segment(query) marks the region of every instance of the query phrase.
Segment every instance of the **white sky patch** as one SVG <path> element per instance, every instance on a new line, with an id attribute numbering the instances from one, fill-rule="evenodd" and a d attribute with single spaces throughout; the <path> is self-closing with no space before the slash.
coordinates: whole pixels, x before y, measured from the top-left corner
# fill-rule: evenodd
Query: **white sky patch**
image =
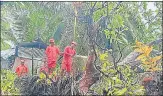
<path id="1" fill-rule="evenodd" d="M 156 6 L 153 4 L 156 2 L 147 2 L 147 11 L 151 9 L 153 11 L 157 10 L 156 9 Z M 143 22 L 147 22 L 143 17 L 142 20 Z M 155 16 L 156 14 L 156 12 L 152 12 L 154 13 L 151 15 Z M 146 27 L 148 27 L 148 24 L 146 24 Z"/>
<path id="2" fill-rule="evenodd" d="M 154 6 L 154 2 L 148 2 L 147 5 L 148 3 L 147 7 L 148 11 L 150 8 L 152 11 L 156 10 L 156 6 Z"/>
<path id="3" fill-rule="evenodd" d="M 69 5 L 71 2 L 65 2 L 65 4 Z"/>

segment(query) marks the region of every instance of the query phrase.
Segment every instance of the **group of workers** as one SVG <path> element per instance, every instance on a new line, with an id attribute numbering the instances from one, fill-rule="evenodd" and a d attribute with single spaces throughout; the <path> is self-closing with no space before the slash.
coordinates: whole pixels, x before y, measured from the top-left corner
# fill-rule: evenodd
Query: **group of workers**
<path id="1" fill-rule="evenodd" d="M 61 66 L 61 78 L 64 74 L 65 76 L 65 71 L 68 75 L 69 76 L 70 76 L 72 72 L 72 60 L 76 53 L 75 48 L 77 44 L 77 43 L 73 41 L 69 47 L 69 45 L 65 47 L 64 52 L 60 52 L 59 48 L 55 45 L 54 40 L 55 39 L 51 39 L 49 40 L 50 44 L 46 49 L 45 52 L 46 56 L 47 57 L 43 59 L 44 64 L 45 65 L 40 68 L 40 72 L 44 71 L 45 72 L 50 75 L 52 74 L 55 69 L 58 57 L 59 57 L 59 55 L 63 56 L 63 58 Z M 28 73 L 28 68 L 29 67 L 25 66 L 24 62 L 25 64 L 25 60 L 21 60 L 21 64 L 16 68 L 16 73 L 19 77 L 22 76 L 27 75 Z"/>

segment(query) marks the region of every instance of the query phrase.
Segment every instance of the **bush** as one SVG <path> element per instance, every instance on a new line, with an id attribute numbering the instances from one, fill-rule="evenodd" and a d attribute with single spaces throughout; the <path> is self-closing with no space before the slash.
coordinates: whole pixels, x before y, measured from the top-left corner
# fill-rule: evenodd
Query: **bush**
<path id="1" fill-rule="evenodd" d="M 9 70 L 1 70 L 1 89 L 4 94 L 2 95 L 19 95 L 20 94 L 18 89 L 14 86 L 14 81 L 17 76 L 16 74 Z"/>

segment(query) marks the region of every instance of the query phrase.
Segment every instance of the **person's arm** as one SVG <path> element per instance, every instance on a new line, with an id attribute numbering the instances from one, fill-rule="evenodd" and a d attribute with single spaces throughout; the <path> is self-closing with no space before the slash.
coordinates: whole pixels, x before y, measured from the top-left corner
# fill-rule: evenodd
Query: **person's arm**
<path id="1" fill-rule="evenodd" d="M 63 56 L 64 52 L 61 52 L 58 46 L 57 49 L 57 54 Z"/>
<path id="2" fill-rule="evenodd" d="M 16 74 L 19 75 L 19 67 L 17 67 L 16 70 Z"/>
<path id="3" fill-rule="evenodd" d="M 26 73 L 28 73 L 29 72 L 27 66 L 26 69 Z"/>
<path id="4" fill-rule="evenodd" d="M 64 51 L 64 54 L 71 56 L 73 55 L 69 53 L 68 47 L 66 47 Z"/>
<path id="5" fill-rule="evenodd" d="M 74 53 L 72 57 L 74 57 L 76 55 L 76 51 L 74 49 Z"/>
<path id="6" fill-rule="evenodd" d="M 49 47 L 47 47 L 45 51 L 46 57 L 48 55 L 49 51 Z"/>
<path id="7" fill-rule="evenodd" d="M 60 50 L 57 46 L 57 54 L 60 55 L 61 53 L 60 54 Z"/>
<path id="8" fill-rule="evenodd" d="M 46 53 L 45 57 L 48 58 L 49 52 L 49 46 L 48 46 L 45 51 L 45 55 Z"/>

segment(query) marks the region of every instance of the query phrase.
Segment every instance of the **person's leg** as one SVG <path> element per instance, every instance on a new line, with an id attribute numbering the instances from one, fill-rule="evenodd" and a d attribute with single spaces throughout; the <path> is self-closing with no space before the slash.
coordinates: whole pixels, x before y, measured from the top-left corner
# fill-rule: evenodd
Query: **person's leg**
<path id="1" fill-rule="evenodd" d="M 65 73 L 64 69 L 61 69 L 61 79 L 65 74 Z"/>
<path id="2" fill-rule="evenodd" d="M 50 68 L 50 74 L 52 74 L 56 66 L 56 62 L 55 61 L 51 61 Z"/>
<path id="3" fill-rule="evenodd" d="M 69 77 L 71 77 L 71 66 L 68 62 L 67 64 L 67 70 L 66 70 L 68 78 Z"/>
<path id="4" fill-rule="evenodd" d="M 48 74 L 50 74 L 51 70 L 51 61 L 48 60 Z"/>
<path id="5" fill-rule="evenodd" d="M 61 67 L 61 76 L 59 77 L 63 78 L 65 74 L 65 68 L 66 70 L 65 62 L 62 62 Z"/>
<path id="6" fill-rule="evenodd" d="M 51 69 L 49 66 L 49 70 L 48 75 L 51 74 L 52 67 Z"/>

